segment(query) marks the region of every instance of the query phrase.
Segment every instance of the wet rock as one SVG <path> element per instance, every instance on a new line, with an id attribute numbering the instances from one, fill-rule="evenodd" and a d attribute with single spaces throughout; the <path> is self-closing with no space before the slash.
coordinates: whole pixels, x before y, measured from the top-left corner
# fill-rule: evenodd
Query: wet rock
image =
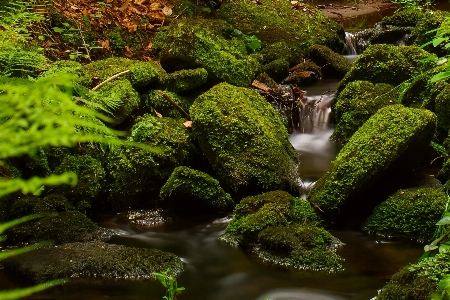
<path id="1" fill-rule="evenodd" d="M 281 82 L 284 84 L 290 84 L 301 87 L 313 85 L 315 83 L 320 79 L 320 74 L 317 73 L 313 71 L 301 70 L 296 70 L 293 72 Z"/>
<path id="2" fill-rule="evenodd" d="M 183 210 L 185 212 L 198 212 L 205 210 L 220 212 L 223 212 L 232 208 L 234 203 L 230 195 L 223 190 L 218 181 L 207 174 L 203 172 L 186 167 L 180 166 L 175 169 L 168 180 L 161 189 L 160 194 L 161 198 L 169 205 L 179 210 Z"/>
<path id="3" fill-rule="evenodd" d="M 385 237 L 399 238 L 411 241 L 417 241 L 423 243 L 431 242 L 433 238 L 436 228 L 436 224 L 441 218 L 447 202 L 447 196 L 444 192 L 429 188 L 418 188 L 414 189 L 399 190 L 375 208 L 372 215 L 368 219 L 366 223 L 363 227 L 364 231 Z"/>
<path id="4" fill-rule="evenodd" d="M 342 78 L 347 73 L 350 68 L 350 62 L 344 57 L 334 52 L 330 49 L 324 46 L 318 45 L 314 45 L 309 48 L 309 58 L 316 64 L 322 68 L 321 71 L 324 77 L 329 78 Z"/>
<path id="5" fill-rule="evenodd" d="M 183 269 L 181 260 L 173 254 L 155 249 L 136 248 L 117 245 L 95 241 L 86 243 L 72 243 L 59 246 L 38 249 L 3 261 L 5 268 L 8 272 L 30 280 L 36 283 L 40 283 L 55 279 L 64 278 L 89 277 L 108 279 L 144 279 L 153 278 L 152 272 L 161 272 L 170 269 L 170 275 L 178 275 Z"/>
<path id="6" fill-rule="evenodd" d="M 298 155 L 287 139 L 287 132 L 276 112 L 266 100 L 255 91 L 249 89 L 235 87 L 222 82 L 197 98 L 190 109 L 193 130 L 205 155 L 216 173 L 221 184 L 235 191 L 242 191 L 246 189 L 264 190 L 277 188 L 282 189 L 288 189 L 296 186 Z"/>
<path id="7" fill-rule="evenodd" d="M 412 27 L 392 27 L 375 33 L 369 40 L 368 42 L 371 44 L 387 44 L 400 45 L 404 45 L 406 39 L 409 35 L 411 33 Z"/>
<path id="8" fill-rule="evenodd" d="M 289 62 L 288 62 L 284 59 L 277 59 L 267 64 L 262 67 L 263 72 L 267 73 L 270 77 L 277 81 L 281 81 L 282 79 L 286 77 L 289 71 Z"/>
<path id="9" fill-rule="evenodd" d="M 382 107 L 393 104 L 397 100 L 398 94 L 394 87 L 388 84 L 377 84 L 375 85 L 367 81 L 356 81 L 348 84 L 335 101 L 334 108 L 334 114 L 336 122 L 335 129 L 331 138 L 332 140 L 337 141 L 343 144 L 347 143 L 351 137 L 364 123 L 366 121 Z"/>
<path id="10" fill-rule="evenodd" d="M 357 201 L 358 196 L 371 187 L 377 186 L 379 180 L 388 173 L 392 176 L 394 172 L 403 168 L 407 170 L 420 162 L 420 159 L 427 150 L 436 128 L 436 116 L 428 110 L 406 108 L 400 105 L 391 105 L 382 108 L 359 128 L 340 152 L 337 157 L 330 165 L 325 175 L 320 178 L 315 184 L 308 195 L 308 200 L 325 211 L 335 211 L 345 203 L 351 200 Z"/>

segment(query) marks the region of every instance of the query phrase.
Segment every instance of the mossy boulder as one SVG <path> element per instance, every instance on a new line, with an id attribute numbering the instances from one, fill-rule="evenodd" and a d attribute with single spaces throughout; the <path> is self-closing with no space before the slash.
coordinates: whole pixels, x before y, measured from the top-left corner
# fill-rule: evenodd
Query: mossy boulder
<path id="1" fill-rule="evenodd" d="M 356 81 L 348 84 L 335 100 L 334 109 L 334 114 L 336 122 L 335 129 L 331 138 L 333 140 L 345 144 L 358 129 L 360 127 L 374 114 L 382 107 L 392 104 L 397 100 L 398 92 L 391 85 L 382 83 L 380 84 L 373 84 L 367 81 Z"/>
<path id="2" fill-rule="evenodd" d="M 207 210 L 222 212 L 228 210 L 233 207 L 233 201 L 230 195 L 223 190 L 218 181 L 206 173 L 186 167 L 180 166 L 175 169 L 167 181 L 161 189 L 160 194 L 161 198 L 166 202 L 170 202 L 173 207 L 184 211 L 199 212 L 206 209 Z"/>
<path id="3" fill-rule="evenodd" d="M 103 191 L 105 184 L 106 175 L 104 170 L 100 161 L 87 155 L 80 156 L 66 156 L 58 167 L 54 170 L 54 174 L 59 175 L 69 171 L 77 174 L 78 178 L 77 184 L 73 186 L 65 184 L 58 186 L 53 189 L 55 192 L 63 195 L 79 210 L 83 212 L 87 208 L 91 207 L 93 203 Z"/>
<path id="4" fill-rule="evenodd" d="M 159 190 L 172 173 L 174 169 L 184 161 L 188 159 L 194 147 L 191 143 L 190 136 L 187 130 L 183 125 L 184 120 L 180 119 L 164 118 L 158 118 L 148 115 L 137 118 L 132 128 L 131 133 L 130 140 L 143 143 L 149 146 L 151 149 L 145 149 L 129 146 L 116 147 L 109 153 L 107 168 L 109 176 L 108 200 L 115 211 L 140 206 L 144 203 L 158 198 Z"/>
<path id="5" fill-rule="evenodd" d="M 325 211 L 332 211 L 337 209 L 350 199 L 354 200 L 359 195 L 371 186 L 376 186 L 376 182 L 382 178 L 388 172 L 392 173 L 401 166 L 407 168 L 416 165 L 422 154 L 426 151 L 433 136 L 436 125 L 436 116 L 428 110 L 406 108 L 400 105 L 391 105 L 382 108 L 359 128 L 340 152 L 337 157 L 330 165 L 325 175 L 318 180 L 308 194 L 308 200 Z"/>
<path id="6" fill-rule="evenodd" d="M 384 44 L 370 45 L 353 63 L 349 71 L 342 80 L 338 88 L 338 94 L 342 91 L 348 83 L 359 80 L 369 81 L 373 83 L 387 83 L 396 86 L 424 72 L 433 67 L 433 63 L 423 63 L 419 60 L 430 56 L 430 54 L 416 46 L 397 46 Z"/>
<path id="7" fill-rule="evenodd" d="M 194 90 L 200 87 L 206 83 L 208 76 L 208 72 L 203 68 L 199 68 L 197 69 L 193 69 L 183 70 L 177 71 L 173 73 L 169 73 L 161 76 L 160 81 L 161 88 L 175 93 L 183 93 Z"/>
<path id="8" fill-rule="evenodd" d="M 40 75 L 40 77 L 57 76 L 61 73 L 66 73 L 71 74 L 76 76 L 75 82 L 84 86 L 88 87 L 92 84 L 92 80 L 91 76 L 86 69 L 82 64 L 75 61 L 69 60 L 60 60 L 52 63 L 46 71 Z"/>
<path id="9" fill-rule="evenodd" d="M 146 107 L 152 111 L 156 110 L 159 113 L 164 117 L 177 118 L 182 118 L 186 117 L 169 102 L 159 91 L 155 90 L 151 90 L 142 96 Z M 194 99 L 191 99 L 169 91 L 163 91 L 166 95 L 186 112 L 188 112 L 189 108 L 192 103 Z"/>
<path id="10" fill-rule="evenodd" d="M 119 73 L 129 70 L 130 72 L 120 77 L 127 79 L 133 87 L 144 87 L 158 80 L 161 69 L 152 62 L 145 62 L 123 58 L 106 58 L 108 59 L 99 60 L 86 65 L 86 70 L 93 80 L 94 78 L 97 84 Z"/>
<path id="11" fill-rule="evenodd" d="M 293 223 L 316 226 L 320 224 L 320 219 L 316 214 L 310 204 L 304 200 L 292 197 L 289 193 L 282 191 L 273 191 L 258 195 L 246 197 L 235 207 L 233 219 L 228 225 L 222 238 L 224 240 L 234 244 L 249 244 L 257 242 L 259 233 L 265 229 L 271 227 L 287 226 Z"/>
<path id="12" fill-rule="evenodd" d="M 447 203 L 447 197 L 445 193 L 431 188 L 413 189 L 399 190 L 375 208 L 372 215 L 368 219 L 363 229 L 370 233 L 383 236 L 418 241 L 423 243 L 430 242 L 436 229 L 436 224 L 440 219 Z"/>
<path id="13" fill-rule="evenodd" d="M 266 64 L 278 59 L 283 59 L 289 62 L 290 66 L 298 62 L 298 55 L 293 51 L 295 51 L 290 44 L 283 41 L 281 41 L 265 45 L 260 52 L 263 57 L 263 63 Z"/>
<path id="14" fill-rule="evenodd" d="M 246 188 L 263 190 L 274 189 L 284 189 L 296 186 L 298 155 L 287 139 L 287 132 L 278 115 L 269 103 L 255 91 L 245 88 L 240 88 L 224 83 L 217 85 L 197 98 L 190 109 L 193 130 L 206 157 L 215 171 L 221 184 L 235 191 L 242 190 Z"/>
<path id="15" fill-rule="evenodd" d="M 297 8 L 293 8 L 291 3 L 287 1 L 277 0 L 263 0 L 257 3 L 240 0 L 238 1 L 225 1 L 216 13 L 218 17 L 224 20 L 247 35 L 255 35 L 263 42 L 269 44 L 283 42 L 289 45 L 296 62 L 305 56 L 305 49 L 313 44 L 320 44 L 328 47 L 335 51 L 341 51 L 344 44 L 344 38 L 345 34 L 342 26 L 329 19 L 320 11 L 304 3 L 300 3 Z"/>
<path id="16" fill-rule="evenodd" d="M 314 45 L 309 48 L 309 58 L 316 64 L 322 68 L 321 71 L 324 77 L 331 78 L 343 78 L 350 68 L 351 64 L 346 58 L 339 54 L 334 52 L 327 47 L 320 45 Z"/>
<path id="17" fill-rule="evenodd" d="M 254 251 L 260 258 L 273 264 L 299 269 L 318 270 L 332 272 L 340 270 L 342 259 L 333 251 L 341 243 L 324 229 L 319 227 L 320 220 L 309 203 L 304 200 L 293 197 L 284 191 L 274 191 L 259 195 L 244 198 L 235 208 L 233 218 L 227 227 L 221 239 L 236 245 L 256 245 Z"/>
<path id="18" fill-rule="evenodd" d="M 277 81 L 280 81 L 288 75 L 289 69 L 289 62 L 284 59 L 280 58 L 272 61 L 262 67 L 263 72 L 267 73 L 270 77 Z"/>
<path id="19" fill-rule="evenodd" d="M 139 95 L 127 79 L 120 79 L 106 83 L 98 91 L 89 93 L 89 100 L 105 108 L 109 111 L 112 118 L 114 118 L 114 123 L 120 124 L 136 109 L 140 106 L 140 99 Z"/>
<path id="20" fill-rule="evenodd" d="M 393 27 L 383 30 L 375 31 L 373 35 L 371 37 L 369 41 L 370 44 L 390 44 L 397 45 L 402 41 L 404 42 L 405 37 L 406 37 L 411 33 L 412 27 Z"/>
<path id="21" fill-rule="evenodd" d="M 435 103 L 435 110 L 437 117 L 437 125 L 447 131 L 450 130 L 450 85 L 447 85 L 436 98 Z"/>
<path id="22" fill-rule="evenodd" d="M 397 11 L 391 16 L 387 16 L 383 17 L 382 22 L 383 24 L 401 27 L 416 26 L 419 21 L 424 17 L 424 13 L 422 10 L 416 9 L 403 9 Z"/>
<path id="23" fill-rule="evenodd" d="M 252 56 L 247 55 L 244 43 L 238 39 L 230 40 L 225 38 L 230 36 L 233 28 L 224 22 L 219 20 L 209 20 L 197 18 L 185 18 L 172 22 L 169 26 L 162 29 L 156 34 L 153 49 L 159 51 L 161 64 L 167 71 L 174 71 L 189 68 L 204 68 L 207 72 L 211 81 L 224 81 L 237 86 L 249 86 L 254 78 L 260 70 L 260 63 Z"/>
<path id="24" fill-rule="evenodd" d="M 343 259 L 336 254 L 334 248 L 341 244 L 329 232 L 322 228 L 308 225 L 291 225 L 286 227 L 269 227 L 261 231 L 258 236 L 258 241 L 261 245 L 256 249 L 256 253 L 263 259 L 276 265 L 287 266 L 297 269 L 302 269 L 318 271 L 336 272 L 342 270 L 342 263 Z"/>
<path id="25" fill-rule="evenodd" d="M 57 213 L 70 211 L 74 211 L 76 209 L 74 207 L 64 196 L 56 194 L 52 194 L 42 198 L 35 196 L 23 196 L 18 198 L 13 204 L 10 209 L 9 216 L 10 220 L 15 219 L 30 215 L 44 213 Z"/>
<path id="26" fill-rule="evenodd" d="M 297 86 L 308 86 L 312 85 L 322 78 L 322 72 L 320 67 L 311 61 L 307 60 L 298 64 L 290 69 L 290 74 L 281 82 L 284 84 L 291 84 Z"/>
<path id="27" fill-rule="evenodd" d="M 151 272 L 160 272 L 170 269 L 170 275 L 175 276 L 179 274 L 184 269 L 181 261 L 178 257 L 171 253 L 155 249 L 137 248 L 94 241 L 86 243 L 72 243 L 54 247 L 41 248 L 6 260 L 2 262 L 7 272 L 30 280 L 34 283 L 42 283 L 51 280 L 62 278 L 91 277 L 114 280 L 121 279 L 145 279 L 154 278 Z"/>

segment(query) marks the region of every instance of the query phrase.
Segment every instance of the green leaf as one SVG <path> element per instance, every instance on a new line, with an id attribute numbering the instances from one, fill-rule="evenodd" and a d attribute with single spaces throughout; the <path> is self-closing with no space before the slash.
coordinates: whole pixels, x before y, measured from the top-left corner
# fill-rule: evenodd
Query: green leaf
<path id="1" fill-rule="evenodd" d="M 443 244 L 439 246 L 439 253 L 449 252 L 450 250 L 450 245 L 446 244 Z"/>
<path id="2" fill-rule="evenodd" d="M 61 279 L 57 279 L 59 280 L 55 280 L 37 285 L 32 287 L 18 289 L 14 290 L 0 291 L 0 299 L 5 300 L 9 300 L 20 299 L 28 296 L 34 293 L 39 292 L 54 286 L 63 284 L 67 282 L 69 280 Z"/>
<path id="3" fill-rule="evenodd" d="M 64 29 L 57 27 L 53 27 L 54 32 L 59 33 L 65 32 L 64 31 Z"/>
<path id="4" fill-rule="evenodd" d="M 442 225 L 446 225 L 450 224 L 450 216 L 444 216 L 443 218 L 439 220 L 439 221 L 435 224 L 440 226 Z M 450 76 L 450 71 L 446 71 L 448 72 L 448 76 Z"/>
<path id="5" fill-rule="evenodd" d="M 427 252 L 434 251 L 432 250 L 438 249 L 438 246 L 432 245 L 425 245 L 424 247 L 424 251 Z"/>
<path id="6" fill-rule="evenodd" d="M 444 71 L 446 72 L 441 72 L 433 76 L 430 80 L 431 83 L 435 82 L 439 80 L 446 79 L 444 78 L 450 77 L 450 71 Z"/>
<path id="7" fill-rule="evenodd" d="M 436 37 L 438 38 L 434 38 L 432 42 L 433 42 L 433 46 L 435 47 L 442 43 L 443 42 L 448 40 L 448 38 L 440 37 Z"/>

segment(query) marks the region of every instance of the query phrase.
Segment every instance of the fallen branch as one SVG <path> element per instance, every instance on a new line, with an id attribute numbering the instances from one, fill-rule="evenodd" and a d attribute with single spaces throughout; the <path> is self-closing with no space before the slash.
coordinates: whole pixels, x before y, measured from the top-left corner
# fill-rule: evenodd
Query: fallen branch
<path id="1" fill-rule="evenodd" d="M 117 74 L 116 74 L 102 82 L 93 88 L 92 91 L 96 91 L 97 90 L 105 84 L 117 78 L 130 72 L 130 70 L 126 70 L 126 71 L 121 72 Z"/>
<path id="2" fill-rule="evenodd" d="M 190 118 L 189 114 L 185 111 L 167 95 L 167 94 L 160 90 L 158 90 L 158 93 L 161 95 L 170 103 L 183 115 L 189 120 L 190 120 Z"/>

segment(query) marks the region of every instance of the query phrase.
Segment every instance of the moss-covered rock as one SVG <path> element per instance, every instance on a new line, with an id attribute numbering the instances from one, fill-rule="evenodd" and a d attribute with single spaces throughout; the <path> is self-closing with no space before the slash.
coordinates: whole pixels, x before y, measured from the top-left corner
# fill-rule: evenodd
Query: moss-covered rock
<path id="1" fill-rule="evenodd" d="M 114 118 L 116 123 L 119 124 L 123 122 L 133 111 L 139 107 L 140 103 L 140 99 L 139 94 L 135 91 L 130 82 L 126 79 L 120 79 L 106 83 L 98 91 L 89 93 L 89 100 L 107 109 L 111 112 L 111 116 Z"/>
<path id="2" fill-rule="evenodd" d="M 316 64 L 322 68 L 321 70 L 324 77 L 333 78 L 343 78 L 345 74 L 349 71 L 351 64 L 346 58 L 339 54 L 334 52 L 327 47 L 320 45 L 314 45 L 309 48 L 309 58 Z"/>
<path id="3" fill-rule="evenodd" d="M 53 194 L 42 198 L 35 196 L 24 196 L 17 199 L 13 204 L 10 209 L 9 217 L 11 220 L 19 218 L 30 215 L 44 213 L 57 213 L 70 211 L 74 211 L 76 209 L 74 207 L 63 195 Z"/>
<path id="4" fill-rule="evenodd" d="M 150 90 L 148 93 L 144 94 L 143 99 L 146 107 L 152 111 L 156 110 L 159 113 L 164 117 L 177 118 L 182 118 L 186 117 L 169 102 L 161 93 L 156 90 Z M 163 91 L 166 95 L 186 112 L 188 112 L 193 100 L 179 95 L 175 93 L 167 91 Z"/>
<path id="5" fill-rule="evenodd" d="M 426 110 L 406 108 L 400 105 L 391 105 L 382 108 L 359 128 L 340 152 L 337 157 L 330 165 L 325 175 L 316 182 L 308 195 L 308 200 L 326 211 L 335 210 L 348 200 L 353 198 L 371 186 L 375 186 L 377 181 L 388 171 L 392 171 L 402 165 L 406 168 L 416 164 L 421 155 L 428 147 L 434 134 L 436 118 L 432 112 Z"/>
<path id="6" fill-rule="evenodd" d="M 333 140 L 345 144 L 358 129 L 360 127 L 374 114 L 382 107 L 389 105 L 395 102 L 398 96 L 398 92 L 390 84 L 373 84 L 367 81 L 356 81 L 348 84 L 335 101 L 334 108 L 334 114 L 336 122 L 335 129 L 331 138 Z"/>
<path id="7" fill-rule="evenodd" d="M 398 45 L 400 41 L 404 41 L 405 37 L 406 37 L 411 33 L 412 27 L 394 27 L 383 30 L 381 30 L 374 32 L 374 33 L 368 42 L 371 44 L 389 44 Z"/>
<path id="8" fill-rule="evenodd" d="M 246 188 L 269 189 L 284 189 L 296 186 L 298 155 L 287 139 L 287 132 L 276 112 L 268 102 L 256 92 L 249 89 L 235 87 L 222 82 L 197 98 L 190 109 L 193 130 L 205 155 L 217 174 L 219 181 L 235 191 Z"/>
<path id="9" fill-rule="evenodd" d="M 292 197 L 289 193 L 282 191 L 273 191 L 254 196 L 246 197 L 235 207 L 233 220 L 229 224 L 222 239 L 231 243 L 238 244 L 249 244 L 257 242 L 259 233 L 265 229 L 274 226 L 286 226 L 294 222 L 299 224 L 310 225 L 314 226 L 320 224 L 320 219 L 316 214 L 310 204 L 304 200 Z"/>
<path id="10" fill-rule="evenodd" d="M 193 90 L 205 84 L 207 80 L 208 76 L 208 72 L 203 68 L 199 68 L 197 69 L 181 70 L 161 76 L 160 80 L 161 88 L 176 93 L 182 93 Z"/>
<path id="11" fill-rule="evenodd" d="M 249 86 L 252 81 L 260 69 L 260 63 L 252 56 L 247 55 L 244 43 L 239 40 L 228 40 L 224 38 L 232 32 L 233 28 L 224 22 L 217 20 L 212 21 L 198 18 L 186 18 L 174 21 L 168 26 L 158 32 L 155 38 L 153 49 L 160 51 L 160 60 L 163 67 L 169 71 L 190 68 L 204 68 L 208 72 L 209 78 L 213 81 L 225 81 L 231 84 L 239 86 Z"/>
<path id="12" fill-rule="evenodd" d="M 289 62 L 290 66 L 298 62 L 298 54 L 295 53 L 293 47 L 289 44 L 284 41 L 273 43 L 265 46 L 260 53 L 263 57 L 263 63 L 266 64 L 278 59 L 283 59 Z"/>
<path id="13" fill-rule="evenodd" d="M 387 83 L 395 86 L 424 72 L 432 67 L 434 63 L 423 63 L 419 60 L 430 56 L 429 53 L 415 46 L 396 46 L 384 44 L 370 45 L 353 63 L 349 71 L 342 80 L 338 88 L 338 93 L 342 91 L 348 83 L 358 80 L 362 80 L 369 81 L 373 83 Z"/>
<path id="14" fill-rule="evenodd" d="M 436 98 L 435 103 L 435 110 L 437 117 L 437 125 L 447 131 L 450 130 L 450 85 L 447 85 Z"/>
<path id="15" fill-rule="evenodd" d="M 401 27 L 414 26 L 416 26 L 419 21 L 424 17 L 424 13 L 422 10 L 416 9 L 404 9 L 396 11 L 392 16 L 387 16 L 383 17 L 382 22 L 383 24 Z"/>
<path id="16" fill-rule="evenodd" d="M 85 66 L 86 70 L 92 79 L 96 79 L 96 84 L 101 82 L 119 73 L 129 70 L 130 72 L 122 77 L 128 79 L 133 87 L 142 87 L 158 80 L 161 70 L 152 62 L 145 62 L 123 58 L 106 58 L 108 59 L 99 60 L 91 63 Z"/>
<path id="17" fill-rule="evenodd" d="M 267 73 L 270 77 L 277 81 L 280 81 L 288 75 L 289 69 L 289 62 L 284 59 L 280 58 L 272 61 L 262 67 L 263 72 Z"/>
<path id="18" fill-rule="evenodd" d="M 154 278 L 151 272 L 160 272 L 170 269 L 170 275 L 175 276 L 179 274 L 184 269 L 181 261 L 178 257 L 171 253 L 155 249 L 137 248 L 111 244 L 96 241 L 85 243 L 74 243 L 53 247 L 43 248 L 26 253 L 16 257 L 11 258 L 2 262 L 5 266 L 8 272 L 30 280 L 35 283 L 40 283 L 60 278 L 93 277 L 103 279 L 143 279 Z"/>
<path id="19" fill-rule="evenodd" d="M 86 69 L 82 64 L 75 61 L 69 60 L 60 60 L 51 64 L 47 70 L 40 75 L 40 77 L 57 76 L 61 73 L 66 73 L 78 76 L 75 81 L 75 82 L 87 87 L 91 86 L 92 82 L 91 76 Z"/>
<path id="20" fill-rule="evenodd" d="M 73 172 L 77 174 L 78 178 L 76 186 L 66 185 L 61 185 L 54 188 L 55 192 L 63 195 L 79 210 L 83 212 L 87 208 L 91 207 L 92 204 L 103 191 L 106 176 L 105 171 L 102 166 L 101 162 L 87 155 L 81 156 L 66 156 L 63 160 L 60 166 L 59 166 L 54 170 L 54 174 L 58 175 L 67 172 Z"/>
<path id="21" fill-rule="evenodd" d="M 306 59 L 305 61 L 295 66 L 290 69 L 290 74 L 281 82 L 284 84 L 291 84 L 297 86 L 309 86 L 315 83 L 322 78 L 322 73 L 321 68 L 314 63 Z"/>
<path id="22" fill-rule="evenodd" d="M 442 167 L 439 171 L 436 177 L 440 182 L 444 184 L 446 182 L 450 179 L 450 159 L 447 159 L 444 163 Z"/>
<path id="23" fill-rule="evenodd" d="M 110 178 L 108 179 L 109 185 L 108 191 L 109 195 L 108 200 L 115 211 L 141 205 L 143 200 L 149 201 L 152 197 L 157 200 L 159 190 L 169 177 L 175 168 L 189 157 L 193 149 L 188 131 L 183 125 L 184 120 L 180 119 L 164 118 L 158 118 L 148 115 L 137 118 L 131 132 L 130 140 L 143 143 L 155 148 L 149 150 L 128 146 L 117 147 L 109 154 L 107 168 Z"/>
<path id="24" fill-rule="evenodd" d="M 313 44 L 319 44 L 324 45 L 336 51 L 341 51 L 344 43 L 344 31 L 342 26 L 329 19 L 318 10 L 306 4 L 300 3 L 297 9 L 292 7 L 291 3 L 287 1 L 277 0 L 263 0 L 257 3 L 240 0 L 238 1 L 225 1 L 217 12 L 218 17 L 221 18 L 248 35 L 255 35 L 262 41 L 269 44 L 283 42 L 289 45 L 291 49 L 291 53 L 297 62 L 304 57 L 305 49 Z"/>
<path id="25" fill-rule="evenodd" d="M 363 228 L 366 232 L 387 237 L 391 237 L 417 241 L 424 243 L 431 241 L 436 228 L 436 222 L 439 221 L 445 208 L 447 201 L 447 197 L 444 192 L 435 190 L 431 188 L 420 188 L 416 189 L 399 190 L 375 208 L 373 213 L 369 218 Z"/>
<path id="26" fill-rule="evenodd" d="M 233 201 L 230 195 L 223 190 L 218 181 L 206 173 L 188 168 L 189 167 L 180 166 L 175 169 L 167 181 L 161 189 L 160 196 L 166 201 L 171 203 L 176 209 L 188 210 L 193 212 L 200 211 L 204 209 L 222 212 L 232 208 L 233 204 Z"/>

